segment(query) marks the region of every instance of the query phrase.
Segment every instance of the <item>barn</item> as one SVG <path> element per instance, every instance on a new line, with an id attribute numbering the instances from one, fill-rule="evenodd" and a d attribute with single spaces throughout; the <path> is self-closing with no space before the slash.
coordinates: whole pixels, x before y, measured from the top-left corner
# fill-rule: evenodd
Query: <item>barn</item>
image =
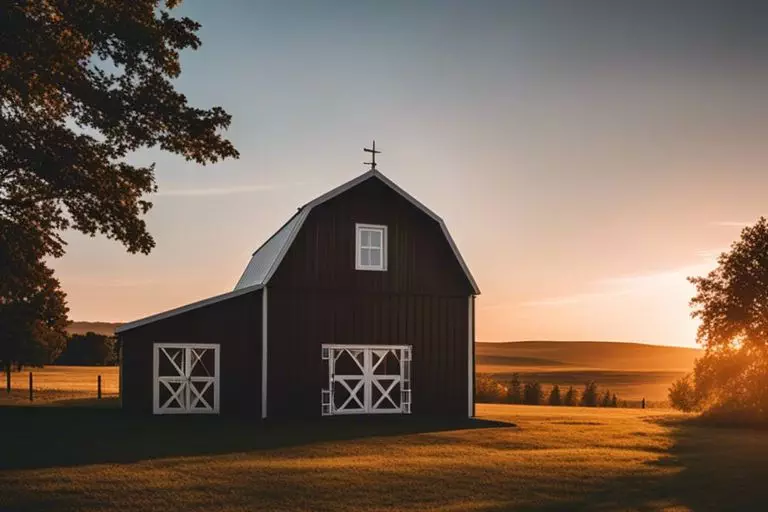
<path id="1" fill-rule="evenodd" d="M 116 330 L 121 349 L 121 397 L 124 410 L 153 414 L 216 414 L 246 416 L 266 419 L 361 414 L 474 415 L 474 300 L 480 291 L 442 219 L 374 168 L 300 207 L 294 215 L 255 251 L 233 291 L 122 325 Z"/>

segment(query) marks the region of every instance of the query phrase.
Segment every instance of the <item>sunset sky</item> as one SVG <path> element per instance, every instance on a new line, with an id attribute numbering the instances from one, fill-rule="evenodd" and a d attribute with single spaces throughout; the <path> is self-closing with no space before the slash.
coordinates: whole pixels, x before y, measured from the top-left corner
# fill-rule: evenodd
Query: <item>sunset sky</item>
<path id="1" fill-rule="evenodd" d="M 768 211 L 768 11 L 758 3 L 668 2 L 464 1 L 278 1 L 208 2 L 187 0 L 177 12 L 202 22 L 202 49 L 182 54 L 183 73 L 177 84 L 195 106 L 221 105 L 234 116 L 229 135 L 242 157 L 205 168 L 152 150 L 134 155 L 135 162 L 157 162 L 158 193 L 147 222 L 158 244 L 150 256 L 130 255 L 116 242 L 69 233 L 69 254 L 54 262 L 75 320 L 128 321 L 233 289 L 252 252 L 302 204 L 364 171 L 362 147 L 376 138 L 381 171 L 444 218 L 483 292 L 477 303 L 478 341 L 541 339 L 636 341 L 694 346 L 695 328 L 687 304 L 693 290 L 684 277 L 706 273 L 743 227 Z"/>

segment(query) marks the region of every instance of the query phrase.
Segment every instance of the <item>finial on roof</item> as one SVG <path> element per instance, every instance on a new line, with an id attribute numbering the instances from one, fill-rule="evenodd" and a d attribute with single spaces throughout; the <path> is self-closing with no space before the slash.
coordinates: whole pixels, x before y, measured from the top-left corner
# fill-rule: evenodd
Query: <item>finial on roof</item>
<path id="1" fill-rule="evenodd" d="M 371 170 L 375 171 L 376 169 L 376 154 L 382 153 L 380 152 L 382 151 L 377 151 L 376 148 L 375 140 L 373 140 L 372 144 L 372 148 L 364 148 L 363 150 L 364 152 L 368 152 L 372 154 L 372 160 L 369 162 L 364 162 L 365 165 L 369 165 L 371 166 Z"/>

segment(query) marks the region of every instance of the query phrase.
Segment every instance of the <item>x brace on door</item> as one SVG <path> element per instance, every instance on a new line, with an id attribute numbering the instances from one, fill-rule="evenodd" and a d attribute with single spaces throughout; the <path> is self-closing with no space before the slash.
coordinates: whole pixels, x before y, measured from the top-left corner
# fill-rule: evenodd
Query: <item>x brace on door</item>
<path id="1" fill-rule="evenodd" d="M 327 361 L 329 375 L 328 388 L 321 391 L 322 415 L 365 414 L 410 414 L 411 400 L 411 346 L 391 345 L 322 345 L 322 359 Z"/>

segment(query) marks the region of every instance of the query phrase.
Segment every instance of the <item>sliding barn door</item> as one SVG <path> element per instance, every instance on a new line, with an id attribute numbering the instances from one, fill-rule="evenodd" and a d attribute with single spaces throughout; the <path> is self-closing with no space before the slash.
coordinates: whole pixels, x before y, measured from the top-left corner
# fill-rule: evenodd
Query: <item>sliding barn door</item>
<path id="1" fill-rule="evenodd" d="M 328 387 L 321 392 L 321 409 L 323 415 L 368 414 L 410 414 L 411 396 L 410 380 L 411 368 L 411 346 L 322 345 L 322 359 L 327 362 L 328 376 Z"/>

